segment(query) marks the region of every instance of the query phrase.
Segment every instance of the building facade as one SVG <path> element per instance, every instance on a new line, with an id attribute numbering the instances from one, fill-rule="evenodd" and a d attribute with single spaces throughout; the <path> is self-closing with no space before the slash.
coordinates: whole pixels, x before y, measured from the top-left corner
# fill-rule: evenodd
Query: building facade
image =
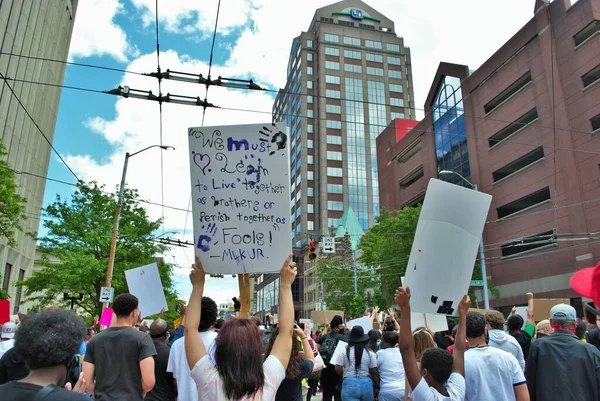
<path id="1" fill-rule="evenodd" d="M 9 0 L 0 2 L 0 71 L 6 78 L 62 85 L 66 64 L 22 57 L 20 55 L 63 61 L 67 58 L 78 0 L 34 1 Z M 11 91 L 5 80 L 0 80 L 0 138 L 8 153 L 8 163 L 16 170 L 45 177 L 48 170 L 51 148 Z M 12 308 L 16 313 L 21 303 L 21 290 L 12 284 L 31 275 L 36 257 L 36 241 L 24 233 L 31 232 L 38 233 L 45 183 L 45 179 L 18 173 L 17 180 L 20 195 L 27 199 L 26 212 L 28 219 L 22 223 L 23 231 L 16 234 L 17 247 L 8 247 L 5 240 L 0 239 L 0 271 L 3 289 L 8 290 Z M 60 88 L 31 84 L 8 80 L 16 95 L 48 139 L 52 142 L 61 92 Z"/>
<path id="2" fill-rule="evenodd" d="M 401 141 L 391 146 L 383 142 L 384 136 L 391 137 L 394 127 L 390 126 L 378 141 L 380 174 L 387 185 L 380 187 L 396 193 L 379 196 L 389 204 L 381 204 L 394 209 L 410 205 L 416 194 L 423 194 L 429 178 L 437 177 L 470 187 L 462 176 L 493 197 L 484 235 L 489 280 L 500 292 L 500 299 L 490 301 L 493 306 L 510 306 L 524 302 L 526 292 L 531 291 L 541 298 L 568 297 L 579 303 L 579 298 L 570 288 L 569 279 L 577 269 L 596 264 L 600 258 L 600 243 L 595 236 L 600 229 L 600 55 L 600 0 L 559 0 L 549 3 L 536 1 L 534 17 L 512 38 L 478 69 L 470 74 L 465 66 L 441 64 L 425 105 L 427 117 Z M 418 178 L 410 177 L 410 171 L 422 169 Z"/>

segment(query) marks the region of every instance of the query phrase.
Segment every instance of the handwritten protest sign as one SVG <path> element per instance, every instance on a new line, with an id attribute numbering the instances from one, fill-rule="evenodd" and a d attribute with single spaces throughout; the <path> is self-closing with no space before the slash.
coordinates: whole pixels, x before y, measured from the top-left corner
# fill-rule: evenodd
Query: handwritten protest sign
<path id="1" fill-rule="evenodd" d="M 130 293 L 139 298 L 139 309 L 144 317 L 160 313 L 163 308 L 166 312 L 168 308 L 157 264 L 152 262 L 152 264 L 125 271 L 126 279 Z"/>
<path id="2" fill-rule="evenodd" d="M 196 128 L 189 128 L 189 139 L 194 225 L 195 253 L 202 259 L 206 272 L 220 274 L 257 273 L 277 272 L 291 249 L 290 190 L 288 138 L 286 125 L 280 123 L 274 124 L 262 124 Z"/>
<path id="3" fill-rule="evenodd" d="M 404 280 L 404 286 L 411 288 L 411 308 L 413 312 L 457 315 L 459 302 L 468 290 L 481 236 L 491 201 L 490 195 L 438 180 L 432 179 L 429 183 L 418 223 Z"/>

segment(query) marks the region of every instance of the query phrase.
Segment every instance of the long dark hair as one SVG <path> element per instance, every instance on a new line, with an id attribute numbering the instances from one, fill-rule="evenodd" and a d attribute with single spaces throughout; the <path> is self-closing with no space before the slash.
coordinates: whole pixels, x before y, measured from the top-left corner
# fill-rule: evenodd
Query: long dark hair
<path id="1" fill-rule="evenodd" d="M 346 348 L 346 356 L 350 362 L 350 349 L 354 347 L 355 363 L 355 371 L 359 370 L 361 366 L 363 352 L 369 352 L 369 349 L 367 347 L 367 341 L 362 342 L 351 342 Z M 371 355 L 368 354 L 370 359 Z"/>
<path id="2" fill-rule="evenodd" d="M 300 362 L 298 358 L 298 354 L 300 351 L 300 344 L 296 337 L 297 336 L 293 336 L 292 341 L 291 353 L 289 362 L 286 371 L 286 379 L 297 379 L 300 374 Z M 265 356 L 266 359 L 270 355 L 276 339 L 277 339 L 279 332 L 279 327 L 276 327 L 271 334 L 267 348 Z M 310 350 L 305 350 L 305 352 L 313 352 Z"/>
<path id="3" fill-rule="evenodd" d="M 369 336 L 368 347 L 370 349 L 374 352 L 377 352 L 378 348 L 378 342 L 381 337 L 381 333 L 377 330 L 373 329 L 369 331 L 368 336 Z"/>
<path id="4" fill-rule="evenodd" d="M 265 380 L 264 376 L 261 339 L 259 329 L 253 321 L 248 319 L 232 319 L 223 324 L 215 341 L 215 361 L 218 372 L 223 382 L 224 393 L 228 399 L 234 400 L 246 397 L 250 398 L 256 393 L 262 389 Z"/>

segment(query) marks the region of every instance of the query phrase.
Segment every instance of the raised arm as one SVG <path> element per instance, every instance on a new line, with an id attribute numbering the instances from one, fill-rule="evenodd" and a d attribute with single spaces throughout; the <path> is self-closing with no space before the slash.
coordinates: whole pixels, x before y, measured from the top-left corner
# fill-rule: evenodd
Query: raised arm
<path id="1" fill-rule="evenodd" d="M 201 307 L 205 281 L 205 272 L 200 258 L 196 256 L 195 263 L 192 267 L 190 278 L 193 288 L 186 310 L 186 324 L 184 328 L 185 338 L 184 336 L 186 354 L 189 367 L 193 369 L 197 362 L 207 354 L 204 344 L 201 338 L 198 334 L 198 330 L 201 314 Z"/>
<path id="2" fill-rule="evenodd" d="M 280 361 L 284 368 L 287 368 L 289 361 L 292 344 L 292 338 L 294 323 L 294 307 L 291 287 L 297 275 L 297 270 L 294 262 L 292 262 L 292 254 L 290 254 L 284 263 L 280 273 L 280 313 L 278 326 L 279 328 L 279 334 L 276 339 L 271 353 Z"/>
<path id="3" fill-rule="evenodd" d="M 313 351 L 305 331 L 300 328 L 299 326 L 295 325 L 294 328 L 294 335 L 300 338 L 302 342 L 304 351 L 304 357 L 303 359 L 311 361 L 314 363 L 315 358 L 314 357 Z"/>
<path id="4" fill-rule="evenodd" d="M 397 320 L 397 318 L 396 311 L 392 308 L 391 308 L 388 310 L 388 314 L 389 316 L 392 320 L 394 324 L 394 328 L 396 332 L 400 332 L 400 326 Z"/>
<path id="5" fill-rule="evenodd" d="M 533 293 L 530 292 L 526 294 L 528 299 L 527 316 L 527 322 L 534 326 L 535 328 L 536 324 L 536 323 L 534 319 L 534 297 Z"/>
<path id="6" fill-rule="evenodd" d="M 400 307 L 401 314 L 400 335 L 399 349 L 402 356 L 406 377 L 411 388 L 416 388 L 422 378 L 421 374 L 418 367 L 414 351 L 414 342 L 411 330 L 410 290 L 408 287 L 406 289 L 399 287 L 396 292 L 395 297 L 396 304 Z"/>
<path id="7" fill-rule="evenodd" d="M 459 305 L 459 324 L 455 341 L 453 355 L 453 372 L 457 373 L 464 377 L 465 376 L 464 367 L 464 356 L 466 336 L 466 316 L 471 305 L 470 299 L 468 295 L 465 295 Z"/>

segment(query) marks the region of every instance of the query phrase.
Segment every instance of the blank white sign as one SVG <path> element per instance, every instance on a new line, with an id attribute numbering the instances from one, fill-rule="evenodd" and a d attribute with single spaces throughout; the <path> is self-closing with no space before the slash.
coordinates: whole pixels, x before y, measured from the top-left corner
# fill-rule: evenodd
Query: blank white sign
<path id="1" fill-rule="evenodd" d="M 160 313 L 163 308 L 166 312 L 168 309 L 163 287 L 160 277 L 157 264 L 152 262 L 152 264 L 132 269 L 125 271 L 126 280 L 129 288 L 129 292 L 137 297 L 139 301 L 139 308 L 143 317 Z"/>

